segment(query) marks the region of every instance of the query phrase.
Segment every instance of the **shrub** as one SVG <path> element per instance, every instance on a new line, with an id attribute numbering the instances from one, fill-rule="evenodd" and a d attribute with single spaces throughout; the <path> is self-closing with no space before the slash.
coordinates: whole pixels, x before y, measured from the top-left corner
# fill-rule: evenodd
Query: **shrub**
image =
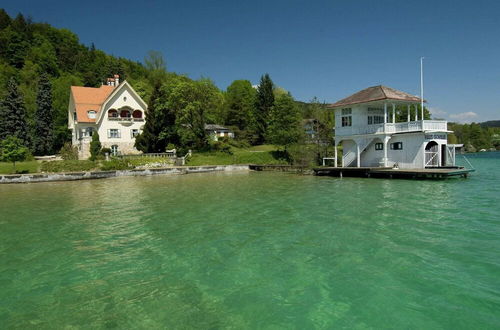
<path id="1" fill-rule="evenodd" d="M 125 170 L 135 168 L 125 159 L 121 159 L 113 158 L 113 159 L 107 162 L 103 162 L 101 165 L 100 169 L 104 171 L 117 170 Z"/>
<path id="2" fill-rule="evenodd" d="M 60 152 L 59 152 L 63 160 L 78 160 L 78 149 L 77 147 L 72 145 L 70 142 L 66 142 L 61 149 Z"/>
<path id="3" fill-rule="evenodd" d="M 101 151 L 101 155 L 105 156 L 107 152 L 108 155 L 111 155 L 111 149 L 109 148 L 102 148 Z"/>
<path id="4" fill-rule="evenodd" d="M 230 155 L 234 154 L 233 153 L 231 149 L 231 147 L 228 143 L 221 141 L 210 141 L 209 144 L 210 150 L 229 154 Z"/>
<path id="5" fill-rule="evenodd" d="M 88 160 L 65 160 L 61 161 L 52 161 L 48 162 L 46 161 L 42 162 L 40 168 L 42 172 L 62 172 L 85 171 L 89 171 L 97 168 L 97 164 L 95 162 Z"/>
<path id="6" fill-rule="evenodd" d="M 100 155 L 101 157 L 101 144 L 99 138 L 99 136 L 97 132 L 94 132 L 92 136 L 92 139 L 90 145 L 90 153 L 91 155 L 89 159 L 93 161 L 97 159 Z"/>

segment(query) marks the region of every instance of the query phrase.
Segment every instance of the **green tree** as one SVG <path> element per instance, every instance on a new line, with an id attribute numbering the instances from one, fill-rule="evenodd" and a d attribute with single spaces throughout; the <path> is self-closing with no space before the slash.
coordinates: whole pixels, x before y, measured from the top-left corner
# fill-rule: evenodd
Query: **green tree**
<path id="1" fill-rule="evenodd" d="M 159 82 L 157 82 L 154 87 L 150 98 L 148 104 L 146 115 L 144 128 L 141 134 L 136 137 L 135 144 L 136 148 L 146 153 L 150 153 L 165 152 L 168 143 L 178 144 L 179 140 L 175 126 L 176 117 L 175 112 L 167 107 L 166 102 L 166 92 Z"/>
<path id="2" fill-rule="evenodd" d="M 101 154 L 101 148 L 102 148 L 99 137 L 97 131 L 94 131 L 92 135 L 92 139 L 90 145 L 90 153 L 91 155 L 89 159 L 93 161 L 95 161 Z"/>
<path id="3" fill-rule="evenodd" d="M 42 74 L 39 80 L 39 85 L 37 97 L 37 109 L 35 115 L 35 127 L 33 140 L 34 152 L 37 155 L 47 155 L 52 153 L 53 149 L 53 119 L 52 96 L 51 85 L 47 74 Z"/>
<path id="4" fill-rule="evenodd" d="M 298 142 L 303 134 L 303 129 L 300 124 L 300 112 L 298 106 L 289 94 L 280 94 L 276 100 L 274 105 L 271 109 L 270 114 L 270 118 L 266 137 L 269 142 L 276 145 L 283 146 L 286 152 L 287 147 L 294 143 Z"/>
<path id="5" fill-rule="evenodd" d="M 225 117 L 226 115 L 225 124 L 228 125 L 235 126 L 240 130 L 247 130 L 250 124 L 256 101 L 256 91 L 248 80 L 235 80 L 228 87 L 225 96 Z"/>
<path id="6" fill-rule="evenodd" d="M 144 60 L 145 67 L 149 70 L 149 77 L 152 84 L 156 84 L 162 82 L 166 77 L 166 71 L 167 73 L 166 64 L 164 58 L 161 52 L 152 50 L 150 50 Z"/>
<path id="7" fill-rule="evenodd" d="M 22 140 L 14 136 L 9 136 L 2 141 L 0 145 L 1 149 L 1 156 L 2 160 L 13 163 L 13 168 L 14 172 L 16 171 L 15 164 L 17 162 L 25 160 L 29 154 L 29 148 L 25 147 Z"/>
<path id="8" fill-rule="evenodd" d="M 0 106 L 0 140 L 10 136 L 16 137 L 22 141 L 23 145 L 28 146 L 29 144 L 28 129 L 26 119 L 26 112 L 23 98 L 19 91 L 18 86 L 14 78 L 11 78 L 8 83 L 7 90 L 7 96 Z"/>
<path id="9" fill-rule="evenodd" d="M 205 149 L 208 143 L 207 136 L 205 130 L 205 124 L 210 123 L 214 123 L 217 117 L 217 113 L 221 108 L 223 100 L 222 94 L 214 84 L 209 79 L 202 79 L 197 81 L 183 81 L 173 88 L 169 100 L 169 108 L 173 109 L 177 114 L 177 121 L 181 143 L 186 146 L 198 149 Z"/>
<path id="10" fill-rule="evenodd" d="M 256 104 L 253 115 L 253 119 L 255 140 L 253 142 L 256 144 L 260 144 L 264 143 L 268 124 L 270 111 L 274 104 L 274 99 L 275 99 L 273 91 L 274 89 L 274 84 L 267 73 L 261 77 L 260 83 L 257 89 L 257 93 Z"/>

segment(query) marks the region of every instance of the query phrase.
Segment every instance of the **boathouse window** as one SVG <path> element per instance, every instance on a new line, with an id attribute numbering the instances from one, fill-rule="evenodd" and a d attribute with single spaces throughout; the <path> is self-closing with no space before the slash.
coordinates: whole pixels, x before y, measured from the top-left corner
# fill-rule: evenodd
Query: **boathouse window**
<path id="1" fill-rule="evenodd" d="M 368 125 L 376 124 L 380 124 L 384 123 L 384 120 L 383 109 L 377 108 L 368 108 Z"/>
<path id="2" fill-rule="evenodd" d="M 390 149 L 393 150 L 402 150 L 403 148 L 403 143 L 401 142 L 394 142 L 396 143 L 391 143 L 390 145 Z"/>
<path id="3" fill-rule="evenodd" d="M 341 110 L 342 118 L 341 116 L 342 123 L 342 127 L 345 127 L 352 126 L 352 109 L 350 108 L 344 108 Z"/>
<path id="4" fill-rule="evenodd" d="M 375 143 L 375 150 L 383 150 L 383 143 Z"/>
<path id="5" fill-rule="evenodd" d="M 119 138 L 121 137 L 120 132 L 120 130 L 118 129 L 109 129 L 108 132 L 108 138 Z"/>

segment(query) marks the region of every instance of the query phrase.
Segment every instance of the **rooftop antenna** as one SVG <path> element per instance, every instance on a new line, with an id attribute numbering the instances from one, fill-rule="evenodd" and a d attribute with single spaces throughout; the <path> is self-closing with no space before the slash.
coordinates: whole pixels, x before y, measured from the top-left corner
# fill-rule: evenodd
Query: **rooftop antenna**
<path id="1" fill-rule="evenodd" d="M 421 119 L 424 120 L 424 94 L 423 75 L 423 61 L 424 57 L 420 57 L 420 72 L 421 96 Z"/>

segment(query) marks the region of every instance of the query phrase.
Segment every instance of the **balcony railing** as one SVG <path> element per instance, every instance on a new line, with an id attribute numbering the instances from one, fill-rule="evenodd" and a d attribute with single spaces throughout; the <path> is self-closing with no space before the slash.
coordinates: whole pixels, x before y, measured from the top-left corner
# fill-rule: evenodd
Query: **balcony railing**
<path id="1" fill-rule="evenodd" d="M 360 135 L 374 134 L 393 133 L 413 132 L 424 131 L 430 131 L 443 132 L 447 131 L 447 121 L 429 120 L 425 120 L 423 121 L 415 121 L 396 123 L 391 123 L 349 127 L 337 127 L 335 130 L 335 135 L 339 136 Z"/>
<path id="2" fill-rule="evenodd" d="M 126 117 L 109 117 L 107 118 L 111 121 L 121 121 L 128 122 L 135 121 L 140 122 L 144 121 L 144 118 L 140 118 Z"/>

